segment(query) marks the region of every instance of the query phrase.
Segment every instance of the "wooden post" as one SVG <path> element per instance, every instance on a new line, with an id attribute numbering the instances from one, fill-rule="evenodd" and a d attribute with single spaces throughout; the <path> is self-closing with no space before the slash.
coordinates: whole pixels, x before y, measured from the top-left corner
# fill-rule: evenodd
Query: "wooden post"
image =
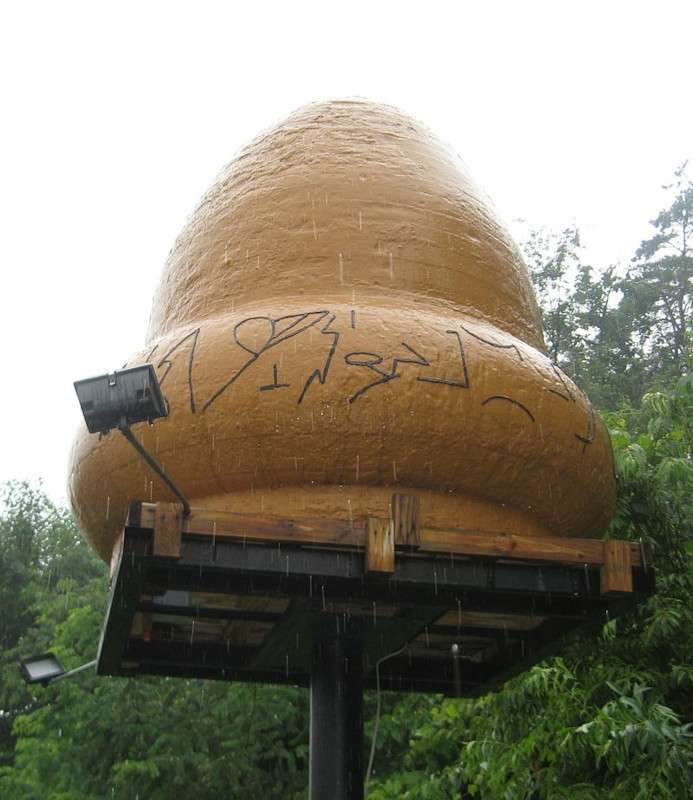
<path id="1" fill-rule="evenodd" d="M 178 503 L 157 502 L 155 508 L 153 543 L 153 555 L 180 558 L 181 548 L 181 539 L 183 512 L 182 505 Z"/>
<path id="2" fill-rule="evenodd" d="M 618 540 L 606 540 L 604 544 L 604 565 L 601 569 L 601 592 L 605 594 L 610 593 L 629 593 L 633 591 L 633 586 L 631 556 L 631 546 L 630 542 Z"/>
<path id="3" fill-rule="evenodd" d="M 375 518 L 368 518 L 367 523 L 366 548 L 366 573 L 380 573 L 390 574 L 394 572 L 395 565 L 394 534 L 392 521 Z"/>
<path id="4" fill-rule="evenodd" d="M 418 549 L 420 545 L 420 539 L 418 523 L 418 499 L 417 495 L 394 494 L 391 501 L 391 513 L 394 531 L 394 540 L 397 545 Z"/>

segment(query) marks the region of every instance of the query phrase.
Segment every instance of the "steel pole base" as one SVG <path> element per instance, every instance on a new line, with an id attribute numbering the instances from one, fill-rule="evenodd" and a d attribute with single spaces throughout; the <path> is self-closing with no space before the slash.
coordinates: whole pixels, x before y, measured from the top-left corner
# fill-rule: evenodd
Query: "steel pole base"
<path id="1" fill-rule="evenodd" d="M 358 638 L 345 635 L 338 635 L 318 641 L 314 650 L 311 675 L 310 760 L 310 800 L 363 800 L 364 793 L 363 750 L 363 699 L 361 643 Z"/>

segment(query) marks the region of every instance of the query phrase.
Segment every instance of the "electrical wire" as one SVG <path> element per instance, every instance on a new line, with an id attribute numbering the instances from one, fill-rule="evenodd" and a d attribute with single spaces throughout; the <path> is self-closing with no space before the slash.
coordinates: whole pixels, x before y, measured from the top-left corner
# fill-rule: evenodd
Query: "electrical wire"
<path id="1" fill-rule="evenodd" d="M 406 642 L 402 647 L 395 651 L 384 656 L 376 662 L 375 668 L 376 678 L 376 689 L 377 695 L 375 720 L 368 764 L 365 779 L 365 793 L 367 799 L 367 789 L 370 779 L 374 760 L 375 750 L 379 726 L 381 709 L 381 699 L 380 676 L 379 670 L 380 666 L 383 662 L 400 654 L 407 648 Z"/>

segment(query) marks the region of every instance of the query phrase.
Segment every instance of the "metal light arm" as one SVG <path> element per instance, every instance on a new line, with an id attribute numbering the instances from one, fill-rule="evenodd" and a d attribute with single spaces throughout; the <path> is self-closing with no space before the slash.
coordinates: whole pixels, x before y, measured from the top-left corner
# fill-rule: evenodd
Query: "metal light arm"
<path id="1" fill-rule="evenodd" d="M 93 660 L 85 664 L 73 669 L 56 676 L 50 679 L 47 683 L 51 683 L 71 677 L 77 674 L 90 669 L 95 668 L 97 664 L 97 660 Z"/>
<path id="2" fill-rule="evenodd" d="M 164 469 L 151 455 L 136 438 L 129 427 L 125 419 L 122 419 L 118 425 L 119 430 L 146 462 L 156 473 L 182 504 L 184 516 L 190 516 L 191 509 L 188 501 Z"/>

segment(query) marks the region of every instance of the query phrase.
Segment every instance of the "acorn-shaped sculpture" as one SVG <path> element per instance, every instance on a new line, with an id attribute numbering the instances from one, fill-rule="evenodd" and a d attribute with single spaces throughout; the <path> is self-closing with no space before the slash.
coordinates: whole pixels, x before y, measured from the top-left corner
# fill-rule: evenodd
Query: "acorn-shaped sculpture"
<path id="1" fill-rule="evenodd" d="M 418 123 L 389 107 L 351 100 L 309 105 L 251 143 L 225 170 L 204 198 L 174 245 L 154 299 L 146 347 L 127 364 L 154 363 L 171 414 L 154 425 L 140 424 L 133 430 L 176 481 L 194 508 L 341 519 L 386 515 L 394 490 L 418 495 L 420 524 L 478 532 L 576 536 L 599 535 L 611 517 L 615 494 L 611 449 L 606 431 L 582 391 L 546 356 L 539 313 L 527 272 L 519 252 L 459 160 Z M 91 437 L 84 427 L 78 434 L 71 457 L 70 501 L 83 532 L 101 556 L 109 560 L 131 499 L 174 499 L 121 436 Z"/>

